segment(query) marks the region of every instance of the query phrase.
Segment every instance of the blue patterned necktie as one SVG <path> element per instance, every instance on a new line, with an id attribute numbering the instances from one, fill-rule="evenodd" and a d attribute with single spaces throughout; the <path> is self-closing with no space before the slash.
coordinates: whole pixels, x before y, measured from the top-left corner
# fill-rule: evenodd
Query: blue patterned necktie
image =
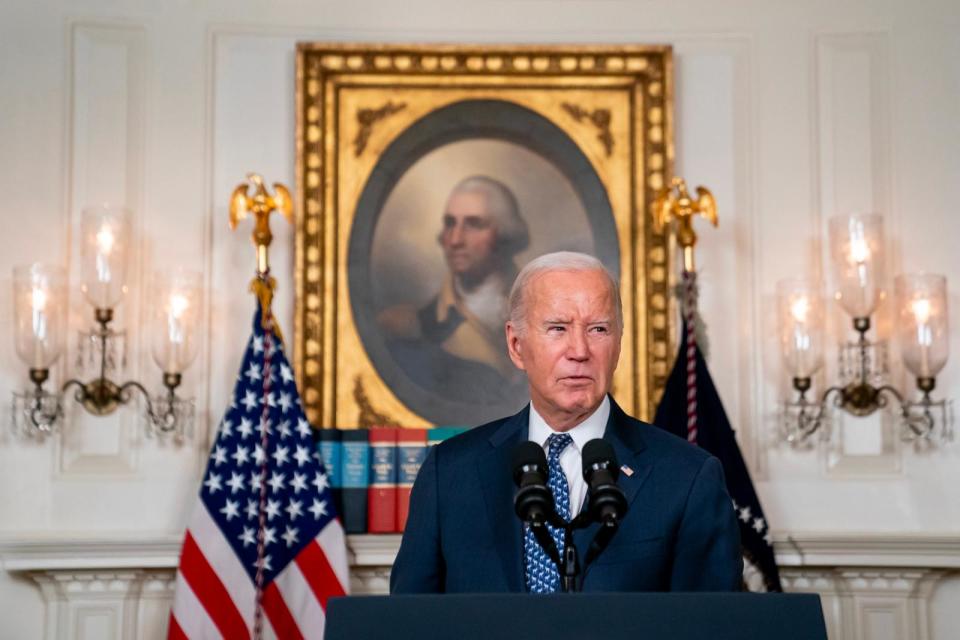
<path id="1" fill-rule="evenodd" d="M 552 593 L 559 590 L 559 574 L 555 565 L 537 542 L 531 529 L 527 525 L 524 536 L 525 570 L 527 590 L 532 593 Z M 572 441 L 571 435 L 553 433 L 548 439 L 548 483 L 554 498 L 554 503 L 557 514 L 566 521 L 570 521 L 569 491 L 568 482 L 559 461 L 560 454 Z M 555 542 L 561 558 L 564 552 L 564 531 L 548 525 L 548 529 Z"/>

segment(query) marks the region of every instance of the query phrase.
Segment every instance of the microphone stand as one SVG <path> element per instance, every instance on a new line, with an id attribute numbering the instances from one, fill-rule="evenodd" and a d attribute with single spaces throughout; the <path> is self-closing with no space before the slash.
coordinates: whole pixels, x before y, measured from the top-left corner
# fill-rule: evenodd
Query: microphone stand
<path id="1" fill-rule="evenodd" d="M 589 513 L 582 513 L 569 522 L 565 522 L 558 516 L 552 518 L 551 525 L 564 530 L 564 554 L 561 562 L 559 557 L 554 561 L 559 573 L 562 592 L 568 593 L 580 591 L 581 585 L 579 580 L 580 576 L 580 569 L 578 552 L 572 538 L 573 531 L 584 528 L 590 525 Z"/>
<path id="2" fill-rule="evenodd" d="M 582 588 L 581 574 L 577 549 L 572 539 L 573 531 L 588 527 L 593 521 L 589 511 L 584 511 L 568 523 L 555 514 L 549 518 L 551 526 L 564 529 L 564 552 L 562 560 L 555 544 L 546 527 L 542 524 L 534 530 L 534 536 L 557 567 L 560 576 L 561 590 L 566 593 L 579 592 Z M 603 521 L 592 541 L 586 555 L 583 567 L 584 573 L 607 546 L 619 528 L 619 521 L 612 518 Z M 540 537 L 545 537 L 546 541 Z"/>

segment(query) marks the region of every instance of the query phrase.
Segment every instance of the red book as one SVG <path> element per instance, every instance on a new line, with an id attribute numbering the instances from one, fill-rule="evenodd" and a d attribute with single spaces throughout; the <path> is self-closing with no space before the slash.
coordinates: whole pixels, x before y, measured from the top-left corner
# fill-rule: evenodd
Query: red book
<path id="1" fill-rule="evenodd" d="M 392 533 L 396 530 L 397 482 L 397 440 L 400 429 L 393 427 L 374 427 L 369 430 L 370 462 L 370 480 L 368 492 L 368 533 Z"/>
<path id="2" fill-rule="evenodd" d="M 408 518 L 410 497 L 414 481 L 425 458 L 427 450 L 427 429 L 400 429 L 397 444 L 397 515 L 396 532 L 403 533 Z"/>

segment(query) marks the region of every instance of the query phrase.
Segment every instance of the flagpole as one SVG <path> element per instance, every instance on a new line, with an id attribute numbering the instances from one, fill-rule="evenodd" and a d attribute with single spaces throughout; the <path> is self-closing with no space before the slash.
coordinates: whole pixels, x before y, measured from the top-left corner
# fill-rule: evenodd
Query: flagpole
<path id="1" fill-rule="evenodd" d="M 250 284 L 250 291 L 257 295 L 261 317 L 261 325 L 264 332 L 264 360 L 261 372 L 262 386 L 262 405 L 260 432 L 260 446 L 263 453 L 260 462 L 256 574 L 255 579 L 255 604 L 253 638 L 258 640 L 262 637 L 263 623 L 263 592 L 266 563 L 267 497 L 267 485 L 269 438 L 270 395 L 273 378 L 271 370 L 271 357 L 274 352 L 273 338 L 275 334 L 282 341 L 282 335 L 272 316 L 272 300 L 277 281 L 270 275 L 269 258 L 269 247 L 273 239 L 269 223 L 271 213 L 278 211 L 292 224 L 292 200 L 286 186 L 274 182 L 274 196 L 268 194 L 261 175 L 254 173 L 247 173 L 247 183 L 242 183 L 235 188 L 231 196 L 229 210 L 230 230 L 235 230 L 240 220 L 251 214 L 254 218 L 254 228 L 251 238 L 256 250 L 256 274 Z"/>
<path id="2" fill-rule="evenodd" d="M 685 333 L 687 428 L 687 441 L 697 445 L 698 433 L 697 392 L 696 367 L 697 339 L 696 335 L 698 297 L 697 278 L 695 266 L 695 248 L 698 238 L 693 227 L 693 218 L 699 214 L 717 227 L 718 221 L 715 201 L 710 191 L 704 187 L 698 185 L 695 200 L 688 191 L 685 180 L 680 177 L 673 177 L 670 186 L 660 190 L 654 205 L 654 227 L 659 232 L 670 222 L 675 221 L 677 242 L 682 247 L 683 261 L 681 309 L 686 329 Z"/>

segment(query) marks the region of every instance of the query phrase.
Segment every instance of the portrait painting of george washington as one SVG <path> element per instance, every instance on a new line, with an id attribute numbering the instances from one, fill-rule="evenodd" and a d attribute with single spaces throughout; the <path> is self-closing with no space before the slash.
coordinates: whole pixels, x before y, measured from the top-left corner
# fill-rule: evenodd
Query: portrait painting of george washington
<path id="1" fill-rule="evenodd" d="M 526 376 L 507 358 L 505 331 L 511 286 L 518 271 L 538 256 L 564 250 L 595 255 L 617 280 L 624 303 L 623 357 L 614 374 L 614 386 L 625 410 L 647 417 L 669 369 L 672 304 L 669 297 L 671 249 L 664 231 L 651 224 L 650 207 L 672 171 L 672 57 L 668 46 L 424 45 L 299 43 L 297 61 L 297 224 L 294 362 L 308 420 L 321 427 L 475 425 L 514 413 L 528 401 Z"/>
<path id="2" fill-rule="evenodd" d="M 396 179 L 380 186 L 376 169 L 364 195 L 381 186 L 381 199 L 360 197 L 354 233 L 369 232 L 368 252 L 355 254 L 364 267 L 351 270 L 351 298 L 364 346 L 384 380 L 407 405 L 437 424 L 470 424 L 514 412 L 526 402 L 526 380 L 507 357 L 504 333 L 510 288 L 519 269 L 536 256 L 556 250 L 573 250 L 597 255 L 615 271 L 619 262 L 614 223 L 599 182 L 586 163 L 577 168 L 568 138 L 538 115 L 508 103 L 479 105 L 466 101 L 427 116 L 423 135 L 437 143 L 412 158 L 397 172 L 389 148 L 380 161 Z M 511 122 L 521 122 L 538 135 L 511 132 L 509 125 L 489 126 L 491 110 L 509 113 Z M 461 134 L 458 140 L 439 135 L 451 114 Z M 417 138 L 418 122 L 407 131 Z M 402 135 L 394 146 L 405 144 Z"/>

